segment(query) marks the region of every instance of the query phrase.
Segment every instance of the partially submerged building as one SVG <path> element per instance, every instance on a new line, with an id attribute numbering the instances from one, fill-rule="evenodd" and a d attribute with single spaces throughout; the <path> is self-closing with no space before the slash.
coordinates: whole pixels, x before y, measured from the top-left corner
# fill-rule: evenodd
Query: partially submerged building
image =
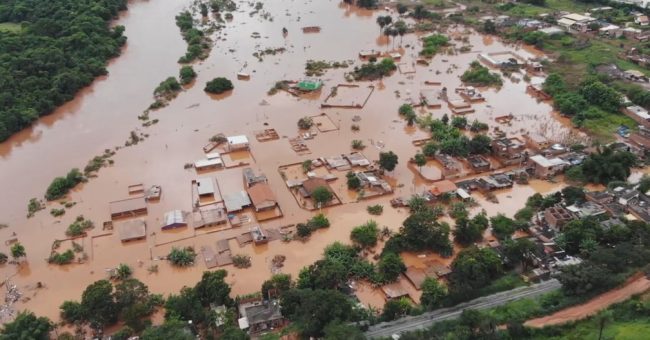
<path id="1" fill-rule="evenodd" d="M 279 328 L 285 325 L 287 322 L 282 315 L 279 300 L 258 300 L 256 301 L 251 301 L 239 304 L 239 315 L 238 324 L 241 330 L 248 330 L 248 334 L 258 334 L 262 332 Z"/>
<path id="2" fill-rule="evenodd" d="M 245 186 L 247 187 L 245 188 L 249 188 L 257 184 L 262 183 L 268 183 L 268 181 L 267 177 L 263 174 L 256 175 L 252 168 L 244 168 L 242 171 Z"/>
<path id="3" fill-rule="evenodd" d="M 127 242 L 137 240 L 146 239 L 146 224 L 144 219 L 134 219 L 131 220 L 120 222 L 117 225 L 118 232 L 121 242 Z"/>
<path id="4" fill-rule="evenodd" d="M 533 175 L 538 178 L 550 178 L 562 173 L 568 166 L 569 164 L 563 160 L 557 157 L 553 158 L 548 158 L 542 155 L 534 155 L 529 158 L 529 166 Z"/>
<path id="5" fill-rule="evenodd" d="M 526 160 L 527 156 L 525 149 L 525 143 L 520 140 L 521 139 L 514 137 L 509 138 L 505 138 L 497 139 L 493 140 L 491 144 L 493 153 L 504 165 L 510 165 L 521 164 Z"/>
<path id="6" fill-rule="evenodd" d="M 228 150 L 231 151 L 244 150 L 248 150 L 250 146 L 248 138 L 244 135 L 238 135 L 236 136 L 231 136 L 227 137 L 227 142 Z"/>
<path id="7" fill-rule="evenodd" d="M 270 186 L 266 183 L 258 183 L 246 189 L 249 197 L 254 208 L 257 212 L 270 209 L 274 209 L 277 205 L 277 200 Z"/>
<path id="8" fill-rule="evenodd" d="M 163 223 L 161 229 L 166 230 L 177 228 L 186 227 L 188 223 L 187 222 L 187 218 L 188 214 L 181 210 L 173 210 L 165 213 L 163 219 Z"/>
<path id="9" fill-rule="evenodd" d="M 250 207 L 252 203 L 246 191 L 239 191 L 224 195 L 223 198 L 225 206 L 227 212 L 237 212 L 242 210 L 245 208 Z"/>
<path id="10" fill-rule="evenodd" d="M 143 197 L 138 197 L 115 201 L 109 203 L 109 208 L 112 219 L 127 217 L 132 217 L 147 214 L 147 206 L 145 198 Z"/>

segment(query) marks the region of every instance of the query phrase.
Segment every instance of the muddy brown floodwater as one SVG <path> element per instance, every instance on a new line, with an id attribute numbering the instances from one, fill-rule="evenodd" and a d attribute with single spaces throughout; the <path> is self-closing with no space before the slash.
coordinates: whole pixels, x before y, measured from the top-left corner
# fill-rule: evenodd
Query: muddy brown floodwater
<path id="1" fill-rule="evenodd" d="M 128 43 L 121 56 L 108 65 L 109 74 L 82 91 L 74 100 L 0 145 L 0 221 L 11 226 L 0 231 L 0 240 L 9 239 L 14 232 L 27 249 L 27 262 L 16 274 L 16 265 L 0 266 L 0 274 L 19 286 L 25 297 L 17 306 L 57 320 L 59 306 L 64 300 L 77 299 L 88 284 L 106 277 L 105 270 L 124 262 L 134 268 L 134 276 L 147 284 L 152 292 L 168 294 L 197 281 L 206 267 L 200 254 L 194 267 L 179 270 L 153 258 L 166 254 L 172 246 L 193 245 L 196 249 L 240 234 L 253 224 L 217 232 L 195 232 L 189 229 L 161 233 L 159 229 L 164 212 L 174 209 L 192 210 L 190 181 L 208 175 L 217 178 L 222 189 L 235 190 L 242 187 L 241 167 L 197 175 L 194 170 L 185 170 L 182 165 L 205 157 L 202 150 L 209 137 L 220 132 L 230 135 L 246 134 L 251 142 L 254 170 L 266 174 L 285 216 L 281 219 L 262 223 L 264 227 L 277 227 L 304 221 L 315 213 L 300 208 L 278 172 L 278 166 L 350 152 L 350 140 L 361 139 L 368 146 L 362 154 L 374 161 L 381 150 L 391 150 L 399 154 L 400 164 L 389 176 L 398 184 L 395 195 L 323 209 L 333 224 L 329 229 L 317 231 L 307 243 L 274 241 L 265 246 L 240 246 L 233 240 L 229 242 L 233 254 L 250 254 L 253 268 L 241 269 L 226 266 L 234 295 L 255 292 L 271 274 L 271 258 L 279 253 L 288 257 L 281 271 L 297 276 L 300 269 L 320 257 L 324 247 L 335 241 L 349 242 L 350 229 L 372 218 L 396 231 L 408 212 L 390 208 L 388 201 L 396 195 L 407 196 L 425 189 L 426 185 L 405 163 L 417 152 L 411 141 L 429 137 L 425 131 L 407 127 L 396 111 L 407 96 L 416 97 L 421 89 L 438 87 L 425 85 L 425 81 L 437 81 L 451 90 L 461 85 L 459 76 L 481 52 L 499 52 L 514 48 L 524 57 L 532 54 L 520 48 L 505 46 L 499 41 L 455 28 L 454 33 L 468 37 L 472 52 L 455 55 L 437 55 L 429 66 L 415 66 L 415 74 L 395 74 L 373 84 L 376 88 L 363 109 L 320 109 L 320 105 L 334 85 L 344 82 L 345 69 L 331 70 L 320 78 L 326 83 L 321 93 L 299 99 L 283 92 L 268 97 L 267 92 L 279 79 L 302 79 L 306 60 L 353 61 L 359 66 L 358 51 L 365 49 L 387 50 L 401 43 L 380 37 L 375 17 L 387 13 L 357 10 L 337 1 L 266 1 L 263 8 L 272 15 L 273 21 L 248 13 L 252 11 L 247 2 L 237 1 L 241 8 L 222 31 L 208 59 L 194 65 L 199 78 L 165 108 L 150 114 L 161 122 L 141 131 L 150 135 L 145 141 L 117 152 L 114 165 L 100 170 L 98 177 L 75 189 L 66 200 L 78 202 L 62 218 L 54 218 L 47 212 L 60 204 L 53 202 L 31 219 L 25 219 L 27 201 L 32 197 L 41 197 L 50 181 L 74 167 L 83 167 L 87 160 L 125 142 L 130 131 L 140 126 L 137 116 L 152 102 L 151 92 L 161 80 L 178 74 L 177 60 L 187 49 L 173 19 L 190 1 L 133 1 L 117 23 L 125 26 Z M 147 240 L 122 245 L 116 233 L 101 237 L 87 237 L 82 241 L 90 260 L 83 264 L 56 266 L 45 263 L 53 240 L 65 238 L 64 231 L 78 214 L 96 222 L 90 236 L 102 235 L 101 223 L 110 219 L 107 202 L 128 197 L 128 184 L 162 185 L 161 202 L 149 204 Z M 476 111 L 468 116 L 493 125 L 495 116 L 514 114 L 515 120 L 499 129 L 517 135 L 527 132 L 560 141 L 570 133 L 565 122 L 558 121 L 548 103 L 539 103 L 525 91 L 527 82 L 505 80 L 503 88 L 481 90 L 488 101 L 472 105 Z M 298 136 L 296 122 L 300 117 L 317 115 L 324 111 L 339 129 L 321 134 L 306 142 L 312 154 L 299 156 L 291 149 L 287 138 Z M 525 204 L 525 198 L 537 191 L 546 192 L 559 187 L 535 182 L 496 195 L 502 203 L 496 206 L 478 198 L 490 214 L 501 212 L 511 215 Z M 219 75 L 234 79 L 235 90 L 227 96 L 211 97 L 203 93 L 203 83 Z M 419 50 L 419 35 L 404 35 L 402 64 L 413 65 Z M 262 143 L 255 141 L 254 131 L 274 127 L 282 138 Z M 261 63 L 252 55 L 256 50 L 284 47 L 287 52 L 266 56 Z M 366 214 L 367 204 L 384 204 L 385 212 L 377 218 Z M 302 26 L 321 25 L 321 33 L 303 35 Z M 235 80 L 240 70 L 252 74 L 249 81 Z M 430 111 L 435 118 L 451 111 L 446 107 Z M 145 268 L 158 263 L 159 272 L 151 275 Z M 349 129 L 353 123 L 360 126 L 358 133 Z M 288 28 L 288 37 L 282 37 L 282 27 Z M 262 38 L 252 39 L 253 32 L 259 32 Z M 0 250 L 8 253 L 8 247 L 3 245 Z M 40 281 L 45 288 L 35 288 Z"/>

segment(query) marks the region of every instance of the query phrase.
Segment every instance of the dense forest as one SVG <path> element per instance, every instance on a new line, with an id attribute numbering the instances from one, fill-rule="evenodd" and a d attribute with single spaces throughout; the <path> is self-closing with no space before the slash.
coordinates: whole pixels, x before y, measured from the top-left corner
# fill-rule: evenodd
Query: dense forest
<path id="1" fill-rule="evenodd" d="M 127 0 L 3 0 L 0 4 L 0 85 L 0 141 L 4 141 L 12 134 L 28 126 L 40 116 L 48 114 L 58 106 L 72 99 L 77 91 L 92 82 L 94 78 L 107 73 L 105 66 L 108 59 L 119 55 L 121 47 L 127 39 L 122 35 L 124 26 L 109 27 L 109 21 L 117 15 L 119 11 L 126 9 Z M 19 29 L 3 29 L 3 26 L 19 27 Z"/>

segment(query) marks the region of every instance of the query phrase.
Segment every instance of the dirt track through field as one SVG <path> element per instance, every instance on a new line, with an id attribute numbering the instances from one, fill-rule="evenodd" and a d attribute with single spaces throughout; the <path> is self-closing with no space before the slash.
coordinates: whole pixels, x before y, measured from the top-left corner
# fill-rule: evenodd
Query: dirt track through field
<path id="1" fill-rule="evenodd" d="M 582 319 L 595 314 L 613 304 L 621 302 L 636 294 L 642 293 L 650 289 L 650 281 L 644 274 L 637 274 L 626 282 L 626 284 L 596 297 L 583 304 L 565 309 L 544 317 L 528 320 L 525 325 L 531 327 L 541 327 L 561 324 Z"/>

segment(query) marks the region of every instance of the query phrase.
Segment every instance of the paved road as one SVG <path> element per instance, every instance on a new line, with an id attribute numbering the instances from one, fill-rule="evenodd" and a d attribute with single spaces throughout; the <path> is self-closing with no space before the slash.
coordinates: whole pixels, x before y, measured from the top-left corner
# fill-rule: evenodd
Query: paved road
<path id="1" fill-rule="evenodd" d="M 409 331 L 426 328 L 434 323 L 459 317 L 464 309 L 476 309 L 478 310 L 487 309 L 503 305 L 515 300 L 537 296 L 560 288 L 561 284 L 555 278 L 538 284 L 524 287 L 520 287 L 512 290 L 498 293 L 492 295 L 479 298 L 452 307 L 440 309 L 422 314 L 423 315 L 405 317 L 394 321 L 380 323 L 369 328 L 365 335 L 368 338 L 376 338 L 389 337 L 394 334 L 398 334 Z"/>

